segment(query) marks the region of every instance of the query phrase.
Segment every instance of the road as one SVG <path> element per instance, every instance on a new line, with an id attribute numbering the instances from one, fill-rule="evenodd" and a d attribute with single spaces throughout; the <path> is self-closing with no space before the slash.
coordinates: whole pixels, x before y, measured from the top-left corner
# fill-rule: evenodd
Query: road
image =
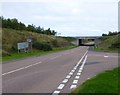
<path id="1" fill-rule="evenodd" d="M 46 55 L 33 57 L 17 61 L 6 63 L 5 62 L 2 66 L 2 83 L 3 89 L 2 87 L 3 93 L 42 93 L 50 93 L 50 95 L 54 94 L 55 93 L 69 93 L 75 88 L 81 84 L 86 80 L 89 79 L 97 74 L 109 69 L 111 69 L 117 67 L 118 67 L 118 55 L 115 53 L 101 53 L 90 51 L 89 52 L 89 47 L 82 46 L 80 47 L 69 50 L 56 53 L 54 53 Z"/>

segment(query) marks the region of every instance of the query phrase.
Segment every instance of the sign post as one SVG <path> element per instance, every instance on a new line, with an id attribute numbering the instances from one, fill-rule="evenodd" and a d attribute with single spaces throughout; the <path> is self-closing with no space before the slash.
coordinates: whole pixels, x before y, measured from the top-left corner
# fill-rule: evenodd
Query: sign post
<path id="1" fill-rule="evenodd" d="M 30 42 L 30 47 L 29 51 L 32 51 L 32 38 L 28 38 L 27 41 L 29 44 Z"/>

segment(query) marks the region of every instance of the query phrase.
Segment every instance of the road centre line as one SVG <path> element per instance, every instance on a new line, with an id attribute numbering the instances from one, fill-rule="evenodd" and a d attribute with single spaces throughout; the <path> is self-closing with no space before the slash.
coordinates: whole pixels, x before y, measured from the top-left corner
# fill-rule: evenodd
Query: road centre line
<path id="1" fill-rule="evenodd" d="M 54 91 L 52 95 L 58 95 L 60 92 L 61 91 Z"/>
<path id="2" fill-rule="evenodd" d="M 76 75 L 74 80 L 73 81 L 71 87 L 70 85 L 70 89 L 73 89 L 77 87 L 77 84 L 79 79 L 82 72 L 83 68 L 85 65 L 87 59 L 87 55 L 86 54 L 84 61 L 83 59 L 83 64 L 81 65 L 79 70 L 78 71 L 77 75 Z M 89 79 L 89 78 L 88 77 L 88 79 Z M 76 85 L 75 86 L 75 84 L 76 84 Z"/>
<path id="3" fill-rule="evenodd" d="M 75 89 L 77 86 L 78 85 L 71 85 L 70 89 Z"/>
<path id="4" fill-rule="evenodd" d="M 23 67 L 22 67 L 18 69 L 13 70 L 2 74 L 2 76 L 4 76 L 18 71 L 29 68 L 30 67 L 37 65 L 43 62 L 41 62 L 40 60 L 40 62 L 33 64 Z"/>
<path id="5" fill-rule="evenodd" d="M 68 75 L 65 77 L 69 79 L 69 78 L 72 76 Z"/>
<path id="6" fill-rule="evenodd" d="M 80 60 L 78 62 L 76 66 L 74 67 L 78 67 L 81 62 L 87 53 L 89 51 L 87 50 Z"/>
<path id="7" fill-rule="evenodd" d="M 65 79 L 61 82 L 63 83 L 67 83 L 68 81 L 68 79 Z"/>
<path id="8" fill-rule="evenodd" d="M 73 75 L 73 72 L 70 72 L 69 75 Z"/>
<path id="9" fill-rule="evenodd" d="M 81 76 L 76 76 L 75 79 L 79 79 L 80 77 Z"/>
<path id="10" fill-rule="evenodd" d="M 73 84 L 77 84 L 78 82 L 78 80 L 73 80 Z"/>
<path id="11" fill-rule="evenodd" d="M 72 71 L 71 69 L 71 72 L 75 72 L 74 68 Z"/>
<path id="12" fill-rule="evenodd" d="M 74 67 L 72 71 L 71 69 L 71 71 L 62 82 L 57 88 L 57 89 L 62 90 L 68 81 L 70 77 L 71 79 L 71 77 L 75 71 L 82 61 L 86 54 L 87 54 L 88 50 L 87 50 L 82 57 L 77 63 L 75 67 Z M 61 92 L 59 91 L 54 91 L 52 95 L 57 95 Z M 76 88 L 78 86 L 76 85 L 71 85 L 70 89 Z M 73 83 L 76 84 L 77 84 L 78 80 L 74 80 Z M 79 76 L 76 76 L 76 79 L 79 79 Z M 76 74 L 81 75 L 81 73 L 78 73 Z M 64 84 L 63 85 L 63 83 L 64 83 Z M 55 93 L 56 93 L 57 94 L 55 94 Z"/>
<path id="13" fill-rule="evenodd" d="M 57 89 L 64 89 L 62 88 L 66 85 L 64 84 L 60 84 Z"/>
<path id="14" fill-rule="evenodd" d="M 80 76 L 81 74 L 82 73 L 78 73 L 76 74 Z"/>
<path id="15" fill-rule="evenodd" d="M 52 60 L 57 58 L 61 56 L 55 56 L 57 57 L 49 58 Z"/>

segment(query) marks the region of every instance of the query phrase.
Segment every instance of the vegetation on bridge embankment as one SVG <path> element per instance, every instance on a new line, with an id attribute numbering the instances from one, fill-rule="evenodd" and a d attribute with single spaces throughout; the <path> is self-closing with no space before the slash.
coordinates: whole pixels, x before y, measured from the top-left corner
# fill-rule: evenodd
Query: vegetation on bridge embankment
<path id="1" fill-rule="evenodd" d="M 74 46 L 74 45 L 70 42 L 74 40 L 74 38 L 68 37 L 62 37 L 56 36 L 57 32 L 54 30 L 49 29 L 51 28 L 45 29 L 40 26 L 36 26 L 32 24 L 30 25 L 26 25 L 23 23 L 19 21 L 15 18 L 13 19 L 9 19 L 11 18 L 5 19 L 4 17 L 0 17 L 0 21 L 2 21 L 2 27 L 0 29 L 3 31 L 0 31 L 0 34 L 2 34 L 2 51 L 0 48 L 0 52 L 2 52 L 3 60 L 6 59 L 4 60 L 12 59 L 16 59 L 23 58 L 28 56 L 39 55 L 48 53 L 49 52 L 47 51 L 53 52 L 70 48 Z M 28 38 L 32 38 L 32 52 L 23 53 L 25 52 L 23 52 L 18 55 L 17 44 L 17 43 L 26 42 Z M 47 52 L 45 52 L 46 50 Z"/>
<path id="2" fill-rule="evenodd" d="M 47 51 L 48 49 L 48 51 L 53 49 L 56 48 L 61 48 L 68 47 L 72 45 L 69 41 L 61 37 L 58 37 L 50 35 L 40 34 L 32 32 L 24 31 L 9 29 L 3 29 L 2 32 L 2 52 L 3 56 L 9 55 L 15 52 L 17 52 L 17 43 L 20 42 L 24 42 L 28 39 L 26 38 L 32 38 L 33 40 L 33 50 L 43 50 Z"/>
<path id="3" fill-rule="evenodd" d="M 120 50 L 120 34 L 118 31 L 118 34 L 114 35 L 110 36 L 112 35 L 103 36 L 98 39 L 101 41 L 97 46 L 96 44 L 95 50 L 98 51 L 104 51 L 108 52 L 106 51 L 113 52 L 119 52 Z"/>

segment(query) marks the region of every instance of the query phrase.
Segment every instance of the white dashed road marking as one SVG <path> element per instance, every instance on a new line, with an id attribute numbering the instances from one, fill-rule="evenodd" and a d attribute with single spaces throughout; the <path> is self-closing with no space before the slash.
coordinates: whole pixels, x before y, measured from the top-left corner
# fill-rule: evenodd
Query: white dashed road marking
<path id="1" fill-rule="evenodd" d="M 75 70 L 78 68 L 74 67 L 74 71 Z"/>
<path id="2" fill-rule="evenodd" d="M 73 80 L 73 84 L 77 84 L 78 82 L 78 80 Z"/>
<path id="3" fill-rule="evenodd" d="M 83 71 L 81 70 L 77 71 L 80 73 Z"/>
<path id="4" fill-rule="evenodd" d="M 77 86 L 78 85 L 71 85 L 70 89 L 75 89 Z"/>
<path id="5" fill-rule="evenodd" d="M 72 76 L 68 75 L 67 74 L 66 78 L 70 78 Z"/>
<path id="6" fill-rule="evenodd" d="M 60 92 L 61 91 L 54 91 L 52 95 L 58 95 Z"/>
<path id="7" fill-rule="evenodd" d="M 108 56 L 103 56 L 106 58 L 108 58 Z"/>
<path id="8" fill-rule="evenodd" d="M 64 84 L 60 84 L 57 89 L 64 89 L 62 88 L 66 85 Z"/>
<path id="9" fill-rule="evenodd" d="M 79 79 L 80 77 L 81 76 L 76 76 L 75 79 Z"/>
<path id="10" fill-rule="evenodd" d="M 80 76 L 81 74 L 82 73 L 78 73 L 76 74 Z"/>
<path id="11" fill-rule="evenodd" d="M 23 67 L 15 70 L 10 71 L 6 73 L 3 73 L 2 76 L 10 74 L 21 70 L 26 69 L 28 68 L 39 64 L 43 62 L 39 62 L 37 63 Z"/>
<path id="12" fill-rule="evenodd" d="M 73 72 L 75 72 L 75 70 L 70 71 Z"/>
<path id="13" fill-rule="evenodd" d="M 70 72 L 69 75 L 73 75 L 73 72 Z"/>
<path id="14" fill-rule="evenodd" d="M 66 77 L 62 82 L 57 88 L 58 90 L 62 90 L 65 86 L 65 85 L 68 81 L 70 77 L 71 79 L 71 77 L 74 73 L 82 61 L 83 59 L 84 59 L 83 63 L 81 66 L 80 70 L 79 68 L 79 73 L 78 71 L 76 78 L 75 76 L 75 80 L 73 80 L 72 85 L 71 84 L 70 89 L 74 89 L 78 86 L 76 84 L 78 83 L 78 79 L 79 79 L 83 68 L 86 61 L 87 57 L 86 58 L 85 55 L 87 54 L 88 50 L 87 50 L 80 60 L 78 62 L 73 69 L 72 71 L 71 69 L 71 73 L 70 71 L 69 75 L 66 76 Z M 54 91 L 52 95 L 57 95 L 62 91 Z M 85 58 L 86 59 L 83 58 L 85 57 Z"/>
<path id="15" fill-rule="evenodd" d="M 63 83 L 67 83 L 68 81 L 68 79 L 65 79 L 61 82 Z"/>

